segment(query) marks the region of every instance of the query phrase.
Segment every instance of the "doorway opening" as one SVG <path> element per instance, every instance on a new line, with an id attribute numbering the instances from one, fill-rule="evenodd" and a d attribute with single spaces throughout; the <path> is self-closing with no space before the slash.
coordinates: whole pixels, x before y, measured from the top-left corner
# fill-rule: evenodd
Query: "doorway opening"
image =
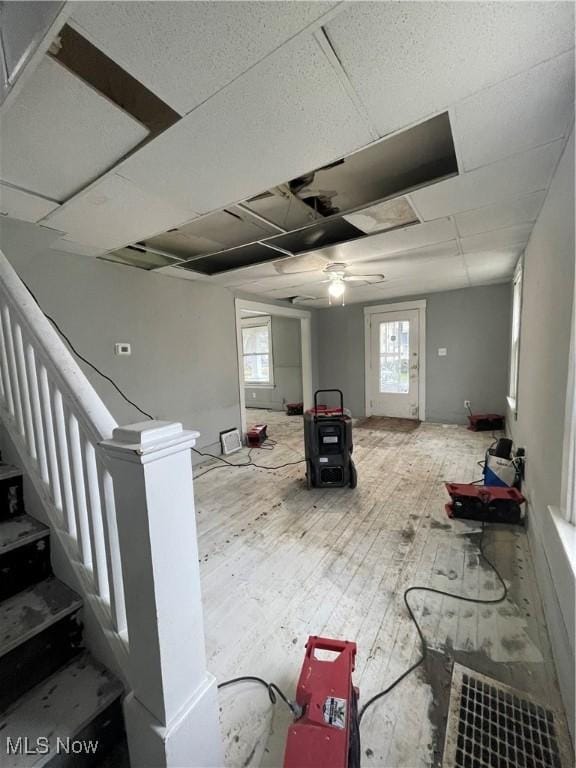
<path id="1" fill-rule="evenodd" d="M 280 431 L 302 428 L 302 416 L 287 416 L 287 405 L 302 403 L 303 410 L 312 406 L 311 315 L 308 311 L 244 300 L 236 298 L 236 317 L 241 425 L 243 439 L 250 425 L 261 423 L 269 423 L 268 435 L 273 438 Z"/>
<path id="2" fill-rule="evenodd" d="M 364 311 L 365 317 L 365 381 L 366 415 L 419 420 L 425 420 L 425 364 L 426 300 L 365 307 Z"/>

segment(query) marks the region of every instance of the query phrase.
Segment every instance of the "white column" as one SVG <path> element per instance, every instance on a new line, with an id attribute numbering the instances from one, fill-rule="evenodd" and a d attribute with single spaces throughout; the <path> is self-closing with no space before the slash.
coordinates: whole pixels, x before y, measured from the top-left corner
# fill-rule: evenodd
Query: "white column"
<path id="1" fill-rule="evenodd" d="M 114 429 L 112 439 L 101 443 L 107 457 L 114 484 L 130 650 L 130 681 L 133 689 L 124 706 L 131 761 L 138 768 L 207 768 L 224 764 L 219 722 L 216 682 L 206 667 L 190 449 L 199 433 L 183 430 L 180 423 L 150 421 Z"/>

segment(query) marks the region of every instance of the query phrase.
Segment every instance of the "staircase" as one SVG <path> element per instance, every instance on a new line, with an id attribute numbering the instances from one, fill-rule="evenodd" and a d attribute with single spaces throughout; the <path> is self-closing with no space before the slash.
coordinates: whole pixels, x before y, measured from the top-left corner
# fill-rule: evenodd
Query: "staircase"
<path id="1" fill-rule="evenodd" d="M 124 692 L 121 682 L 82 648 L 82 598 L 53 575 L 50 562 L 50 531 L 46 526 L 25 513 L 22 489 L 22 472 L 8 465 L 0 464 L 0 764 L 4 768 L 102 766 L 104 759 L 115 768 L 128 764 L 121 700 Z"/>
<path id="2" fill-rule="evenodd" d="M 123 722 L 133 768 L 220 768 L 223 763 L 216 680 L 206 667 L 190 449 L 199 433 L 182 429 L 181 423 L 152 420 L 120 427 L 3 253 L 0 251 L 0 445 L 26 475 L 29 507 L 48 527 L 24 512 L 21 471 L 0 463 L 0 768 L 87 766 L 118 768 L 128 764 Z M 86 629 L 84 640 L 127 687 L 84 650 L 80 614 Z M 80 743 L 90 739 L 99 743 L 95 756 Z M 53 575 L 50 563 L 50 541 L 55 571 L 74 591 Z"/>

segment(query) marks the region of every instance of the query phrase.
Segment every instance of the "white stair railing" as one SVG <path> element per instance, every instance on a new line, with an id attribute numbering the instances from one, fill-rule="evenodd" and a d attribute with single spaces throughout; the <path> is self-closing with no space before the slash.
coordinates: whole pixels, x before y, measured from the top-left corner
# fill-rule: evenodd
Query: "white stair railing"
<path id="1" fill-rule="evenodd" d="M 112 480 L 97 444 L 110 437 L 117 424 L 53 328 L 4 255 L 0 251 L 0 413 L 25 465 L 26 471 L 43 501 L 53 529 L 62 535 L 67 551 L 92 602 L 98 606 L 101 620 L 122 637 L 126 637 L 126 619 Z"/>
<path id="2" fill-rule="evenodd" d="M 16 448 L 22 464 L 77 575 L 83 596 L 100 624 L 131 691 L 123 705 L 132 764 L 141 768 L 204 768 L 223 765 L 216 683 L 206 667 L 190 449 L 199 433 L 183 430 L 180 423 L 153 421 L 119 427 L 60 338 L 2 252 L 0 250 L 0 417 Z"/>

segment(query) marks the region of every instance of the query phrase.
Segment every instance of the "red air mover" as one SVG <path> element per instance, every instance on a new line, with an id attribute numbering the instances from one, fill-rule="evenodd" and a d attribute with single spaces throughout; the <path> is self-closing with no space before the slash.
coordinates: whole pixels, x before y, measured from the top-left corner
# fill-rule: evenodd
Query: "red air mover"
<path id="1" fill-rule="evenodd" d="M 296 701 L 303 711 L 302 715 L 289 729 L 284 758 L 284 768 L 360 768 L 360 743 L 357 707 L 358 691 L 352 684 L 356 647 L 356 643 L 310 636 L 306 645 L 306 653 L 297 688 Z M 328 660 L 317 658 L 316 651 L 332 651 L 336 656 Z"/>
<path id="2" fill-rule="evenodd" d="M 452 502 L 444 507 L 449 517 L 475 520 L 494 523 L 522 523 L 523 519 L 521 506 L 526 500 L 516 487 L 486 486 L 480 486 L 473 484 L 447 483 L 445 485 Z"/>
<path id="3" fill-rule="evenodd" d="M 479 414 L 471 414 L 468 416 L 469 424 L 468 429 L 472 431 L 493 431 L 505 429 L 505 419 L 502 415 L 490 413 L 481 413 Z"/>
<path id="4" fill-rule="evenodd" d="M 257 447 L 263 444 L 267 438 L 267 424 L 256 424 L 249 429 L 247 433 L 247 441 L 249 446 L 253 447 Z"/>

